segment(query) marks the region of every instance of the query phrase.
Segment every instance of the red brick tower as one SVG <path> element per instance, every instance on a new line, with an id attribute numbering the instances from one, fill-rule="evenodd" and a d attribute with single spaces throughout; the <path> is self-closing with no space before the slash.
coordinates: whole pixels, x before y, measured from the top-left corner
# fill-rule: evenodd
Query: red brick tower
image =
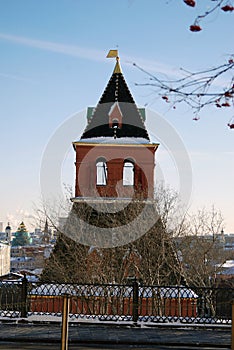
<path id="1" fill-rule="evenodd" d="M 74 203 L 83 198 L 90 199 L 101 197 L 124 199 L 131 198 L 153 199 L 154 191 L 154 155 L 157 148 L 158 144 L 151 143 L 146 129 L 144 124 L 145 110 L 137 107 L 125 81 L 119 62 L 119 58 L 117 54 L 117 50 L 111 50 L 111 54 L 116 54 L 116 64 L 112 75 L 104 91 L 96 108 L 88 108 L 87 118 L 88 122 L 85 130 L 80 140 L 73 143 L 74 148 L 76 152 L 76 173 L 75 194 Z"/>
<path id="2" fill-rule="evenodd" d="M 43 281 L 52 281 L 88 283 L 122 283 L 133 278 L 141 279 L 145 283 L 152 283 L 152 278 L 157 278 L 157 283 L 173 283 L 180 284 L 180 276 L 171 267 L 177 264 L 174 248 L 168 236 L 158 215 L 154 199 L 154 159 L 158 144 L 150 142 L 149 136 L 144 124 L 145 118 L 145 110 L 137 107 L 125 81 L 121 69 L 117 52 L 113 50 L 117 61 L 112 75 L 98 103 L 96 108 L 88 108 L 87 115 L 88 123 L 79 141 L 73 143 L 76 154 L 76 171 L 75 194 L 72 207 L 63 230 L 59 235 L 53 253 L 50 257 L 41 277 Z"/>

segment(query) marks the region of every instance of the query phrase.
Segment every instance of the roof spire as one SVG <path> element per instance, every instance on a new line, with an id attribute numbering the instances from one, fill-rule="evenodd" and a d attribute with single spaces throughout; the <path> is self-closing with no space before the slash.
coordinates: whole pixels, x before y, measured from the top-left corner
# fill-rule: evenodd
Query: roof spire
<path id="1" fill-rule="evenodd" d="M 122 72 L 119 61 L 118 50 L 110 50 L 107 55 L 107 56 L 105 57 L 110 58 L 116 57 L 116 64 L 114 69 L 113 74 L 118 73 L 122 73 Z"/>
<path id="2" fill-rule="evenodd" d="M 119 138 L 129 137 L 142 138 L 149 140 L 149 136 L 144 123 L 144 119 L 133 98 L 122 73 L 119 62 L 118 50 L 110 50 L 107 56 L 109 58 L 116 58 L 116 64 L 113 73 L 95 109 L 93 109 L 92 115 L 89 119 L 88 123 L 80 139 L 86 139 L 100 137 L 113 137 L 113 126 L 119 126 L 117 129 L 117 133 L 116 137 Z M 118 123 L 114 120 L 112 107 L 113 107 L 118 116 Z"/>

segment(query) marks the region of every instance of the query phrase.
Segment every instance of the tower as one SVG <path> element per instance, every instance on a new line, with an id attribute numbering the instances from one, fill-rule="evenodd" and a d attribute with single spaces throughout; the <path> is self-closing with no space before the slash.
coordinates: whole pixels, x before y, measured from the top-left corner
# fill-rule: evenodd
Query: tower
<path id="1" fill-rule="evenodd" d="M 88 283 L 92 282 L 115 283 L 121 283 L 135 276 L 146 283 L 153 284 L 157 277 L 157 283 L 180 283 L 180 278 L 175 270 L 171 271 L 171 266 L 176 266 L 176 258 L 161 221 L 157 215 L 154 198 L 154 179 L 155 153 L 159 144 L 151 142 L 145 126 L 145 110 L 137 107 L 125 80 L 121 69 L 117 50 L 111 50 L 108 56 L 117 58 L 114 70 L 96 107 L 88 107 L 87 112 L 87 125 L 80 139 L 73 142 L 76 157 L 75 164 L 76 175 L 75 184 L 75 194 L 72 199 L 73 205 L 63 229 L 59 235 L 53 252 L 48 260 L 40 280 L 47 282 L 51 281 Z"/>
<path id="2" fill-rule="evenodd" d="M 44 230 L 43 231 L 41 240 L 43 244 L 49 244 L 51 236 L 51 233 L 49 227 L 47 218 L 46 218 Z"/>
<path id="3" fill-rule="evenodd" d="M 76 171 L 75 194 L 73 201 L 76 202 L 83 198 L 89 199 L 93 199 L 100 197 L 123 199 L 132 198 L 143 198 L 153 199 L 154 193 L 154 156 L 159 144 L 151 143 L 145 125 L 145 110 L 137 107 L 124 78 L 120 65 L 119 58 L 116 50 L 111 50 L 109 56 L 111 57 L 116 56 L 116 64 L 111 77 L 95 109 L 88 107 L 87 120 L 87 125 L 79 141 L 72 142 L 76 153 Z"/>
<path id="4" fill-rule="evenodd" d="M 5 229 L 6 240 L 8 243 L 8 245 L 11 241 L 11 227 L 9 221 L 8 224 Z"/>

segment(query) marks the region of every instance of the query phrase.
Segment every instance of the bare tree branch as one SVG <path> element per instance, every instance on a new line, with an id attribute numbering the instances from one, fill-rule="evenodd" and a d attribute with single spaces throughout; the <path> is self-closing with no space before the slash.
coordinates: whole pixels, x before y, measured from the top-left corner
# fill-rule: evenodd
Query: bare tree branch
<path id="1" fill-rule="evenodd" d="M 185 103 L 194 110 L 195 115 L 194 119 L 198 120 L 198 113 L 206 106 L 213 105 L 217 108 L 224 108 L 231 107 L 234 103 L 234 77 L 233 73 L 234 69 L 234 55 L 231 55 L 228 61 L 220 66 L 197 72 L 191 72 L 181 68 L 181 72 L 186 76 L 173 80 L 166 80 L 151 74 L 135 63 L 133 65 L 149 76 L 150 83 L 136 84 L 138 86 L 150 86 L 154 88 L 156 93 L 167 103 L 171 104 L 171 106 L 175 108 L 176 104 L 181 103 Z M 220 87 L 219 79 L 224 78 L 226 73 L 231 74 L 231 78 L 225 82 L 225 79 L 222 83 L 222 86 Z"/>
<path id="2" fill-rule="evenodd" d="M 181 77 L 177 79 L 164 79 L 161 74 L 155 75 L 150 73 L 145 69 L 134 63 L 133 65 L 149 77 L 149 82 L 141 84 L 137 83 L 136 86 L 148 86 L 153 88 L 155 93 L 159 96 L 175 110 L 177 104 L 183 103 L 189 106 L 194 112 L 193 120 L 198 120 L 200 111 L 207 106 L 212 105 L 216 108 L 222 109 L 224 108 L 233 107 L 234 103 L 234 54 L 231 53 L 224 63 L 222 64 L 199 71 L 194 72 L 180 67 Z M 190 27 L 190 31 L 197 32 L 201 30 L 200 22 L 207 17 L 216 11 L 221 10 L 225 12 L 231 12 L 234 10 L 233 1 L 228 0 L 210 0 L 212 6 L 202 14 L 197 16 L 194 22 Z M 190 0 L 182 0 L 185 4 L 191 7 L 195 7 L 198 1 Z M 234 117 L 232 117 L 228 123 L 228 126 L 232 129 L 234 129 Z"/>

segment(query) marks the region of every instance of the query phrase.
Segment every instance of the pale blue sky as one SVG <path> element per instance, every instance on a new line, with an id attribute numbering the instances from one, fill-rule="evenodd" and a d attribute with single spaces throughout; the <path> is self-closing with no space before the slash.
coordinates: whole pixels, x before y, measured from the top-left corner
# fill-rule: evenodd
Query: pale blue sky
<path id="1" fill-rule="evenodd" d="M 20 220 L 24 219 L 26 224 L 30 225 L 27 215 L 32 212 L 33 203 L 38 203 L 40 199 L 40 190 L 39 177 L 42 157 L 46 146 L 56 130 L 73 114 L 96 104 L 104 89 L 113 69 L 114 62 L 105 58 L 109 49 L 118 47 L 125 78 L 138 105 L 149 103 L 150 109 L 158 112 L 174 129 L 180 136 L 190 157 L 193 173 L 193 192 L 190 204 L 192 210 L 206 206 L 208 209 L 213 205 L 222 211 L 226 223 L 225 232 L 234 232 L 233 198 L 234 192 L 234 132 L 226 126 L 233 113 L 233 108 L 218 111 L 212 106 L 203 111 L 199 122 L 192 121 L 192 111 L 182 106 L 168 112 L 166 104 L 146 87 L 136 87 L 134 82 L 147 82 L 147 77 L 131 65 L 133 61 L 153 73 L 162 72 L 168 75 L 172 74 L 176 76 L 180 67 L 192 70 L 201 69 L 221 63 L 232 53 L 231 36 L 234 28 L 233 15 L 219 12 L 202 23 L 203 30 L 199 33 L 191 33 L 188 29 L 199 10 L 187 7 L 182 0 L 122 0 L 118 1 L 96 0 L 42 0 L 38 1 L 26 0 L 9 0 L 0 2 L 0 97 L 1 139 L 0 156 L 2 169 L 0 188 L 1 197 L 0 210 L 0 221 L 6 223 L 9 218 L 14 230 Z M 73 153 L 71 147 L 61 173 L 63 181 L 73 185 L 74 177 Z M 165 150 L 161 147 L 158 151 L 158 161 L 168 182 L 173 184 L 173 169 L 168 162 Z M 210 0 L 202 0 L 202 10 L 210 4 Z M 83 119 L 77 127 L 77 139 L 84 121 Z"/>

